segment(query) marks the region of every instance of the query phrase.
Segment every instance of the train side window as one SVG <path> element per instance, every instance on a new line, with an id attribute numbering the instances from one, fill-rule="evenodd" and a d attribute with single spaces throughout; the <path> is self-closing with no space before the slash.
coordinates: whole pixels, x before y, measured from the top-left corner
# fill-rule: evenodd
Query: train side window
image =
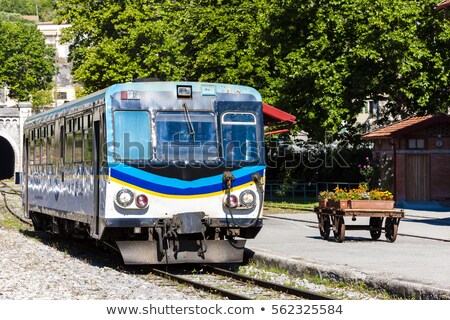
<path id="1" fill-rule="evenodd" d="M 222 115 L 222 136 L 223 156 L 226 161 L 255 161 L 259 159 L 258 151 L 257 132 L 256 124 L 257 124 L 255 115 L 251 113 L 234 113 L 229 112 Z"/>
<path id="2" fill-rule="evenodd" d="M 78 131 L 75 133 L 74 146 L 74 162 L 82 162 L 83 158 L 83 133 L 82 131 Z"/>
<path id="3" fill-rule="evenodd" d="M 47 164 L 52 164 L 53 162 L 53 153 L 52 149 L 55 148 L 55 144 L 54 133 L 55 135 L 54 128 L 54 124 L 52 124 L 47 127 Z"/>
<path id="4" fill-rule="evenodd" d="M 72 134 L 71 132 L 66 134 L 66 138 L 65 159 L 65 163 L 72 163 L 73 159 L 73 132 Z"/>
<path id="5" fill-rule="evenodd" d="M 73 162 L 78 163 L 82 162 L 83 160 L 83 146 L 82 117 L 78 117 L 73 120 L 73 137 L 74 141 L 73 148 Z"/>
<path id="6" fill-rule="evenodd" d="M 39 139 L 37 139 L 33 142 L 35 143 L 34 148 L 34 164 L 36 165 L 40 164 L 41 152 L 41 140 Z"/>
<path id="7" fill-rule="evenodd" d="M 83 143 L 84 149 L 84 161 L 92 161 L 93 159 L 93 141 L 94 137 L 92 129 L 87 129 L 89 130 L 84 130 L 84 139 Z"/>
<path id="8" fill-rule="evenodd" d="M 34 141 L 31 139 L 29 139 L 29 152 L 28 157 L 29 165 L 34 165 Z"/>
<path id="9" fill-rule="evenodd" d="M 40 163 L 43 164 L 47 164 L 47 147 L 46 138 L 43 136 L 41 140 L 41 156 Z"/>
<path id="10" fill-rule="evenodd" d="M 73 119 L 69 119 L 67 120 L 66 121 L 66 127 L 65 148 L 65 163 L 68 164 L 73 162 L 73 146 L 74 142 L 73 135 Z"/>
<path id="11" fill-rule="evenodd" d="M 83 159 L 86 163 L 87 162 L 93 161 L 93 146 L 94 148 L 93 141 L 94 137 L 93 133 L 92 124 L 92 114 L 85 114 L 83 117 Z"/>

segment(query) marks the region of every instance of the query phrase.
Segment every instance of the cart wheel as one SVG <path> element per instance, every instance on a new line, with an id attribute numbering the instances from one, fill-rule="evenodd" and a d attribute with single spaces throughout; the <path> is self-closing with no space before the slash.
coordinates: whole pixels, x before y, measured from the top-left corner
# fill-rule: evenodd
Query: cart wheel
<path id="1" fill-rule="evenodd" d="M 321 217 L 319 219 L 319 228 L 322 239 L 327 240 L 329 239 L 331 223 L 330 222 L 330 217 L 327 215 L 321 215 Z"/>
<path id="2" fill-rule="evenodd" d="M 388 242 L 392 242 L 391 243 L 395 241 L 397 237 L 398 227 L 398 222 L 397 224 L 394 218 L 387 218 L 385 224 L 385 235 Z"/>
<path id="3" fill-rule="evenodd" d="M 344 218 L 342 217 L 336 217 L 335 220 L 335 225 L 333 230 L 334 234 L 335 241 L 339 243 L 341 243 L 344 241 L 345 237 L 345 227 Z"/>
<path id="4" fill-rule="evenodd" d="M 377 217 L 371 217 L 369 223 L 371 229 L 370 232 L 371 237 L 373 240 L 377 240 L 379 239 L 381 235 L 383 218 Z"/>

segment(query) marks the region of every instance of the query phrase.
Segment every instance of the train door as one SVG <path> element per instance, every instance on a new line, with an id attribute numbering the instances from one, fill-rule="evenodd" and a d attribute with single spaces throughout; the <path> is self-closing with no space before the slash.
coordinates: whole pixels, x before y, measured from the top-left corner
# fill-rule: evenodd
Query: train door
<path id="1" fill-rule="evenodd" d="M 23 200 L 23 215 L 25 218 L 29 218 L 28 199 L 29 195 L 28 194 L 28 183 L 29 177 L 28 179 L 29 167 L 28 169 L 29 163 L 28 164 L 29 154 L 29 137 L 24 138 L 24 142 L 23 147 L 24 145 L 23 156 L 23 170 L 22 168 L 23 174 L 22 182 Z"/>
<path id="2" fill-rule="evenodd" d="M 264 152 L 262 140 L 263 134 L 261 102 L 245 101 L 220 101 L 215 103 L 218 114 L 218 120 L 221 139 L 220 143 L 221 149 L 221 153 L 227 164 L 233 167 L 238 167 L 247 163 L 254 165 L 258 163 L 264 163 Z"/>
<path id="3" fill-rule="evenodd" d="M 93 120 L 94 118 L 93 127 L 94 132 L 93 139 L 93 151 L 94 160 L 93 164 L 94 180 L 94 229 L 93 236 L 98 238 L 100 230 L 100 187 L 101 189 L 100 183 L 102 167 L 102 147 L 103 141 L 102 134 L 103 136 L 102 123 L 102 114 L 100 108 L 95 110 Z"/>

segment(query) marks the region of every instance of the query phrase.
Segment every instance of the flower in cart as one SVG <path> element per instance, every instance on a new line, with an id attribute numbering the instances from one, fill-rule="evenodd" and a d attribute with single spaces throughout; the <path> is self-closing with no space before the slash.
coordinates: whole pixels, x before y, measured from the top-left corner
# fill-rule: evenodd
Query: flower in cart
<path id="1" fill-rule="evenodd" d="M 382 191 L 378 189 L 374 189 L 369 192 L 370 200 L 382 200 L 386 201 L 393 200 L 393 195 L 391 192 L 387 191 Z"/>
<path id="2" fill-rule="evenodd" d="M 357 187 L 359 188 L 350 189 L 348 193 L 349 199 L 354 200 L 366 200 L 370 198 L 366 184 L 361 184 Z"/>
<path id="3" fill-rule="evenodd" d="M 327 191 L 321 191 L 318 196 L 318 199 L 332 199 L 332 198 L 334 194 L 332 191 L 325 190 Z"/>
<path id="4" fill-rule="evenodd" d="M 333 194 L 331 198 L 333 200 L 345 200 L 349 199 L 349 196 L 346 190 L 347 189 L 342 189 L 338 187 L 337 186 L 334 190 Z"/>

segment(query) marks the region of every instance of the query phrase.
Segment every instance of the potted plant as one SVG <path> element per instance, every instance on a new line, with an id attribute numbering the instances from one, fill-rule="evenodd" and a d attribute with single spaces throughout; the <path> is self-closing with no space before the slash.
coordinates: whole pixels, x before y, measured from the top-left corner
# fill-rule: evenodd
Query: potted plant
<path id="1" fill-rule="evenodd" d="M 346 191 L 345 189 L 335 188 L 334 192 L 326 191 L 322 191 L 319 195 L 319 206 L 336 208 L 339 209 L 363 209 L 386 210 L 393 210 L 394 206 L 393 196 L 391 192 L 378 189 L 368 190 L 367 184 L 361 184 L 356 188 Z"/>
<path id="2" fill-rule="evenodd" d="M 383 191 L 378 189 L 368 191 L 366 186 L 361 185 L 356 189 L 350 190 L 349 195 L 350 199 L 349 204 L 349 208 L 354 209 L 365 209 L 388 210 L 393 210 L 394 206 L 393 196 L 391 192 L 387 191 Z"/>
<path id="3" fill-rule="evenodd" d="M 333 194 L 328 202 L 328 207 L 330 207 L 342 209 L 348 209 L 348 203 L 349 197 L 347 191 L 338 187 L 337 186 L 334 190 Z"/>
<path id="4" fill-rule="evenodd" d="M 327 191 L 321 191 L 318 196 L 319 206 L 320 207 L 327 207 L 329 199 L 331 199 L 334 194 L 332 191 L 325 190 Z"/>

